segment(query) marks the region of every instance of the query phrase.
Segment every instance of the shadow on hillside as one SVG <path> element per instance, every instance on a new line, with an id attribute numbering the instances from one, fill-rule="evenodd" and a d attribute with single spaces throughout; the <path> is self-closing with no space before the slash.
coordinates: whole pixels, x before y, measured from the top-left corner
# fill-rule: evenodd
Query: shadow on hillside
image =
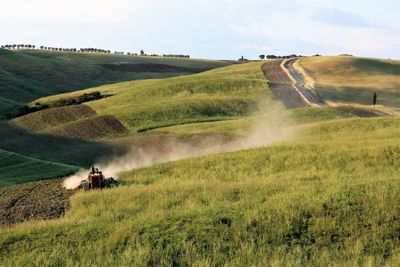
<path id="1" fill-rule="evenodd" d="M 328 101 L 346 103 L 354 103 L 362 105 L 372 105 L 374 91 L 378 94 L 377 104 L 393 108 L 397 108 L 400 107 L 400 92 L 395 90 L 391 91 L 387 90 L 384 91 L 371 88 L 344 87 L 338 89 L 334 87 L 317 85 L 317 89 L 318 93 L 324 101 Z"/>
<path id="2" fill-rule="evenodd" d="M 4 122 L 0 122 L 0 148 L 9 151 L 15 152 L 24 155 L 51 161 L 54 161 L 83 167 L 87 167 L 99 160 L 124 154 L 126 151 L 119 146 L 115 146 L 102 142 L 85 141 L 77 139 L 73 139 L 51 135 L 32 133 L 3 121 Z"/>
<path id="3" fill-rule="evenodd" d="M 380 61 L 375 59 L 363 58 L 356 58 L 353 60 L 353 64 L 358 68 L 365 72 L 369 72 L 386 74 L 393 75 L 400 75 L 400 65 L 396 63 L 388 61 Z"/>
<path id="4" fill-rule="evenodd" d="M 134 72 L 157 72 L 164 73 L 162 72 L 171 73 L 175 72 L 180 73 L 178 72 L 187 73 L 194 73 L 201 72 L 209 69 L 207 68 L 194 68 L 177 66 L 164 64 L 152 64 L 148 63 L 144 64 L 139 64 L 119 63 L 115 63 L 111 64 L 105 64 L 99 65 L 105 68 L 117 71 Z"/>

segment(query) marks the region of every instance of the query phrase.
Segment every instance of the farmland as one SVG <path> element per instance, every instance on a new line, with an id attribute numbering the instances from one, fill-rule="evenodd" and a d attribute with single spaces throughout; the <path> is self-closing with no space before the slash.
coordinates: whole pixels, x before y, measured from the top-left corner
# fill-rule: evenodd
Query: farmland
<path id="1" fill-rule="evenodd" d="M 297 94 L 292 86 L 292 82 L 289 77 L 286 73 L 282 71 L 281 66 L 284 60 L 275 60 L 263 66 L 263 71 L 266 78 L 270 82 L 269 87 L 271 91 L 275 96 L 277 98 L 282 101 L 286 108 L 297 108 L 304 107 L 305 104 L 301 97 Z"/>
<path id="2" fill-rule="evenodd" d="M 179 265 L 213 265 L 224 264 L 243 265 L 276 263 L 284 265 L 289 263 L 322 265 L 332 262 L 339 264 L 378 264 L 396 262 L 397 256 L 396 247 L 400 244 L 395 231 L 399 227 L 397 219 L 400 202 L 397 182 L 398 154 L 398 118 L 360 119 L 355 118 L 307 124 L 299 127 L 297 140 L 269 147 L 162 164 L 147 168 L 130 171 L 120 175 L 123 186 L 111 190 L 77 194 L 72 197 L 71 209 L 64 218 L 54 221 L 25 224 L 8 229 L 1 229 L 2 259 L 3 264 L 74 265 L 78 262 L 87 265 L 110 263 L 142 265 L 150 265 L 155 262 L 161 262 L 167 265 L 173 262 Z M 94 247 L 98 258 L 83 252 Z M 25 257 L 18 256 L 23 252 Z"/>
<path id="3" fill-rule="evenodd" d="M 41 181 L 25 183 L 21 185 L 16 185 L 0 188 L 0 226 L 6 226 L 30 220 L 51 219 L 57 218 L 64 215 L 69 206 L 69 197 L 72 195 L 73 191 L 69 191 L 61 187 L 61 179 L 53 179 Z M 27 169 L 27 171 L 32 171 L 32 169 Z"/>
<path id="4" fill-rule="evenodd" d="M 81 53 L 66 53 L 42 51 L 12 51 L 0 49 L 0 88 L 1 92 L 0 99 L 0 119 L 15 114 L 17 107 L 40 97 L 106 84 L 123 81 L 156 78 L 162 78 L 195 73 L 210 69 L 229 65 L 230 63 L 221 61 L 186 59 L 109 55 Z"/>
<path id="5" fill-rule="evenodd" d="M 79 169 L 74 166 L 47 161 L 37 159 L 20 155 L 21 154 L 13 153 L 8 151 L 0 150 L 0 170 L 1 174 L 0 187 L 3 186 L 16 183 L 26 182 L 34 180 L 67 176 L 77 171 Z"/>
<path id="6" fill-rule="evenodd" d="M 125 266 L 224 266 L 307 265 L 396 265 L 399 260 L 399 221 L 400 191 L 398 184 L 400 162 L 399 133 L 400 121 L 395 112 L 395 102 L 373 108 L 355 98 L 344 98 L 338 103 L 328 95 L 339 94 L 346 81 L 337 82 L 337 89 L 326 85 L 333 82 L 317 63 L 335 67 L 338 81 L 356 69 L 357 57 L 352 62 L 340 63 L 342 58 L 311 57 L 302 59 L 298 62 L 315 82 L 314 88 L 325 105 L 319 108 L 302 107 L 296 99 L 289 102 L 279 90 L 289 90 L 289 80 L 279 69 L 280 61 L 254 62 L 219 68 L 196 74 L 160 79 L 122 82 L 35 99 L 29 105 L 44 104 L 88 93 L 99 92 L 107 97 L 77 105 L 46 109 L 3 122 L 0 133 L 3 158 L 27 163 L 29 173 L 41 174 L 42 164 L 46 165 L 54 178 L 64 171 L 90 166 L 101 155 L 111 159 L 124 159 L 124 172 L 119 174 L 120 186 L 107 190 L 74 193 L 68 203 L 69 192 L 59 187 L 60 180 L 45 180 L 0 188 L 0 217 L 4 225 L 27 221 L 21 224 L 0 228 L 0 265 Z M 10 169 L 6 185 L 45 178 L 21 176 L 17 172 L 19 164 Z M 380 85 L 381 94 L 398 86 L 394 78 Z M 380 75 L 387 76 L 394 75 L 392 68 L 382 68 Z M 353 79 L 347 85 L 358 87 Z M 374 60 L 370 65 L 380 64 L 381 60 Z M 38 201 L 39 208 L 31 208 Z M 127 165 L 126 159 L 136 164 Z"/>
<path id="7" fill-rule="evenodd" d="M 262 63 L 256 62 L 243 65 L 239 65 L 216 69 L 199 74 L 188 76 L 164 79 L 128 82 L 92 88 L 67 94 L 52 96 L 36 100 L 32 104 L 39 102 L 43 104 L 59 99 L 96 91 L 111 96 L 97 101 L 85 103 L 101 115 L 113 115 L 128 129 L 133 132 L 138 132 L 171 125 L 213 120 L 221 120 L 234 117 L 246 116 L 257 110 L 259 99 L 271 99 L 272 95 L 268 90 L 265 79 L 260 71 Z"/>
<path id="8" fill-rule="evenodd" d="M 325 102 L 338 105 L 345 104 L 371 105 L 374 91 L 378 94 L 378 104 L 387 107 L 397 110 L 399 106 L 400 82 L 399 73 L 400 75 L 400 61 L 365 58 L 349 57 L 313 57 L 299 60 L 297 64 L 301 66 L 311 78 L 311 80 L 314 84 L 315 90 L 318 94 Z"/>

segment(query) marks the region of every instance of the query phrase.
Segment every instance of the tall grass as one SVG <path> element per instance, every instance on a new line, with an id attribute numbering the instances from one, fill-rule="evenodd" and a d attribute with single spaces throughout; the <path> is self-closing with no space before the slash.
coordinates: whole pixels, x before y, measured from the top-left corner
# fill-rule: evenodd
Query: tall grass
<path id="1" fill-rule="evenodd" d="M 304 68 L 306 72 L 314 81 L 315 90 L 321 98 L 329 103 L 338 104 L 349 104 L 372 105 L 372 100 L 374 91 L 378 94 L 378 104 L 394 108 L 398 108 L 399 104 L 400 86 L 400 61 L 396 60 L 386 60 L 352 57 L 311 57 L 298 60 L 298 64 Z"/>
<path id="2" fill-rule="evenodd" d="M 121 186 L 115 189 L 76 194 L 72 199 L 72 208 L 63 219 L 44 222 L 32 222 L 9 228 L 0 228 L 0 265 L 93 265 L 110 266 L 114 265 L 150 266 L 193 265 L 197 266 L 248 265 L 377 265 L 398 263 L 400 240 L 398 236 L 399 222 L 400 190 L 398 186 L 400 155 L 398 127 L 400 120 L 396 118 L 380 118 L 376 119 L 349 119 L 309 124 L 297 128 L 298 140 L 269 147 L 168 163 L 124 173 L 121 177 Z"/>
<path id="3" fill-rule="evenodd" d="M 268 90 L 267 83 L 261 72 L 261 62 L 257 62 L 221 68 L 195 75 L 158 80 L 138 81 L 114 84 L 63 95 L 58 95 L 36 100 L 43 103 L 86 92 L 99 91 L 103 94 L 113 95 L 104 99 L 87 103 L 91 107 L 99 114 L 112 115 L 119 119 L 125 127 L 134 132 L 168 126 L 185 122 L 207 121 L 213 118 L 229 119 L 233 117 L 246 116 L 257 110 L 259 101 L 263 99 L 271 99 L 271 95 Z"/>
<path id="4" fill-rule="evenodd" d="M 59 177 L 64 177 L 71 174 L 76 172 L 79 168 L 75 166 L 41 160 L 29 157 L 24 156 L 14 153 L 6 151 L 0 149 L 0 187 L 13 184 L 27 182 L 37 180 Z"/>
<path id="5" fill-rule="evenodd" d="M 123 81 L 170 77 L 188 74 L 197 73 L 206 70 L 229 65 L 231 63 L 220 61 L 188 59 L 161 58 L 129 56 L 104 55 L 81 53 L 70 53 L 39 51 L 12 51 L 0 49 L 0 86 L 1 90 L 0 103 L 0 119 L 3 119 L 7 114 L 14 113 L 16 107 L 40 97 L 87 88 L 95 86 Z M 141 71 L 136 68 L 131 70 L 127 69 L 115 69 L 106 67 L 106 65 L 121 64 L 164 64 L 179 68 L 175 70 L 166 72 L 160 71 Z"/>

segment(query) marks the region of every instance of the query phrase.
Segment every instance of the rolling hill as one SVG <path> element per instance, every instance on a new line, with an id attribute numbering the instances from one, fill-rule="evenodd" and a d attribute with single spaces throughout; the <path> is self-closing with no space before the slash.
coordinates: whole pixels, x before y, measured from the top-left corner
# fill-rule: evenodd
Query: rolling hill
<path id="1" fill-rule="evenodd" d="M 57 95 L 39 99 L 32 103 L 39 102 L 43 104 L 60 99 L 97 91 L 103 94 L 112 96 L 99 100 L 85 103 L 101 115 L 111 115 L 119 119 L 124 126 L 133 132 L 138 132 L 171 125 L 213 120 L 220 120 L 248 115 L 257 110 L 259 101 L 263 99 L 271 99 L 272 95 L 268 90 L 265 79 L 260 70 L 263 63 L 258 62 L 221 68 L 194 75 L 173 78 L 119 83 L 75 92 L 68 94 Z"/>
<path id="2" fill-rule="evenodd" d="M 153 165 L 124 172 L 119 175 L 120 186 L 109 190 L 75 193 L 71 199 L 71 207 L 64 216 L 56 220 L 32 221 L 0 229 L 0 265 L 87 266 L 99 265 L 106 266 L 194 266 L 339 265 L 395 265 L 399 262 L 400 192 L 398 184 L 400 162 L 399 133 L 399 116 L 363 118 L 350 109 L 337 109 L 330 100 L 321 94 L 321 98 L 333 107 L 286 109 L 269 90 L 261 68 L 264 63 L 255 62 L 211 70 L 200 74 L 162 79 L 116 83 L 65 94 L 42 98 L 31 103 L 44 103 L 97 90 L 108 97 L 80 105 L 47 109 L 17 118 L 0 126 L 1 148 L 37 158 L 87 167 L 98 155 L 108 155 L 112 158 L 122 154 L 127 147 L 134 148 L 121 164 L 143 158 L 135 167 Z M 315 81 L 315 89 L 320 95 L 319 86 L 335 83 L 320 69 L 307 68 L 307 62 L 349 60 L 345 58 L 306 58 L 298 62 Z M 116 135 L 118 126 L 103 136 L 92 136 L 83 129 L 95 129 L 99 119 L 113 119 L 101 125 L 117 125 L 116 120 L 126 131 Z M 45 212 L 23 210 L 5 224 L 33 219 L 51 218 L 44 206 Z M 5 208 L 13 204 L 13 194 L 0 189 L 0 219 L 11 212 Z M 347 64 L 338 63 L 334 75 L 351 77 L 355 62 Z M 12 192 L 35 190 L 40 186 L 35 183 L 10 187 Z M 51 196 L 41 198 L 43 202 L 59 193 L 65 201 L 65 192 L 54 190 L 56 184 L 48 184 Z M 396 80 L 377 86 L 384 92 L 396 87 Z M 336 85 L 357 88 L 356 77 L 347 83 L 345 79 Z M 208 147 L 216 154 L 205 156 L 197 151 Z M 164 154 L 171 162 L 155 164 Z M 390 76 L 391 71 L 383 68 L 379 76 Z M 359 104 L 353 94 L 346 104 Z M 37 200 L 33 194 L 27 197 L 27 204 Z M 261 146 L 256 148 L 246 144 L 249 140 Z M 186 155 L 196 157 L 181 160 Z M 369 70 L 360 66 L 360 72 Z M 57 207 L 66 207 L 63 201 Z"/>
<path id="3" fill-rule="evenodd" d="M 278 109 L 272 117 L 302 124 L 317 121 L 357 116 L 358 113 L 348 109 L 342 110 L 324 109 L 317 111 L 308 108 L 284 112 L 270 91 L 261 70 L 262 62 L 250 63 L 225 67 L 198 74 L 171 78 L 116 83 L 60 95 L 56 95 L 35 100 L 32 104 L 39 102 L 44 104 L 61 99 L 97 91 L 109 97 L 79 105 L 52 108 L 33 113 L 14 119 L 0 130 L 0 137 L 5 141 L 0 144 L 0 148 L 32 157 L 84 167 L 89 166 L 101 159 L 108 158 L 125 153 L 129 150 L 136 149 L 153 145 L 161 149 L 163 141 L 178 140 L 188 143 L 197 143 L 203 138 L 207 140 L 215 139 L 229 141 L 236 136 L 246 134 L 247 129 L 252 127 L 254 116 L 257 112 Z M 241 125 L 241 131 L 234 130 L 237 125 Z M 150 131 L 151 134 L 141 136 L 141 133 Z M 48 149 L 42 150 L 47 144 L 52 144 Z M 268 117 L 256 120 L 268 120 Z M 277 62 L 270 61 L 267 65 Z"/>
<path id="4" fill-rule="evenodd" d="M 160 263 L 182 265 L 257 265 L 276 264 L 323 265 L 335 263 L 339 265 L 395 263 L 398 256 L 397 248 L 400 244 L 397 235 L 400 198 L 397 177 L 399 151 L 398 118 L 382 118 L 366 119 L 354 118 L 307 124 L 297 128 L 298 139 L 269 147 L 192 159 L 163 164 L 124 173 L 120 178 L 123 185 L 112 190 L 78 193 L 72 197 L 72 207 L 63 218 L 53 221 L 28 223 L 6 229 L 0 227 L 1 265 L 25 265 L 31 263 L 38 265 L 51 265 L 58 264 L 70 266 L 78 263 L 86 265 L 149 265 Z M 90 249 L 96 253 L 96 258 L 85 252 Z"/>
<path id="5" fill-rule="evenodd" d="M 75 53 L 40 51 L 12 51 L 0 49 L 0 88 L 1 92 L 0 99 L 0 120 L 9 115 L 14 114 L 17 107 L 40 97 L 87 88 L 95 86 L 123 81 L 144 79 L 161 78 L 196 73 L 215 68 L 229 65 L 231 63 L 220 61 L 188 59 L 124 56 L 104 54 Z"/>
<path id="6" fill-rule="evenodd" d="M 17 183 L 27 182 L 41 179 L 45 179 L 59 177 L 64 177 L 72 174 L 76 172 L 79 168 L 75 166 L 57 163 L 24 156 L 14 153 L 3 150 L 0 150 L 0 187 Z"/>
<path id="7" fill-rule="evenodd" d="M 261 71 L 261 63 L 257 62 L 248 64 L 231 66 L 198 74 L 173 78 L 118 83 L 71 93 L 53 96 L 37 100 L 43 104 L 58 99 L 93 91 L 97 91 L 110 96 L 103 99 L 79 105 L 51 108 L 28 114 L 4 123 L 0 130 L 0 137 L 5 141 L 0 143 L 0 148 L 32 157 L 83 167 L 87 167 L 99 160 L 121 154 L 136 147 L 138 149 L 149 144 L 162 143 L 162 140 L 181 139 L 178 134 L 163 132 L 147 135 L 142 139 L 140 132 L 169 126 L 200 122 L 229 120 L 247 117 L 258 110 L 260 102 L 272 99 Z M 206 137 L 201 134 L 188 137 L 183 142 L 189 143 Z"/>
<path id="8" fill-rule="evenodd" d="M 312 84 L 319 97 L 327 103 L 332 105 L 345 104 L 372 105 L 372 100 L 374 91 L 378 94 L 378 105 L 385 106 L 397 110 L 400 105 L 400 61 L 396 60 L 387 60 L 367 58 L 349 57 L 309 57 L 300 59 L 296 64 L 302 67 L 310 78 L 308 82 Z"/>

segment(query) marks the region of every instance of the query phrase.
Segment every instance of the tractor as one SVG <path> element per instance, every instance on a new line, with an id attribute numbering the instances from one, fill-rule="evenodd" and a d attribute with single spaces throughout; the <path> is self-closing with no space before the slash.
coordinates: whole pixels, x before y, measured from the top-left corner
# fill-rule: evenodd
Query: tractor
<path id="1" fill-rule="evenodd" d="M 90 171 L 87 179 L 81 181 L 81 188 L 85 191 L 86 191 L 94 189 L 98 189 L 109 188 L 118 184 L 118 183 L 113 177 L 107 178 L 103 175 L 102 171 L 101 171 L 93 166 L 92 165 L 91 172 Z"/>

